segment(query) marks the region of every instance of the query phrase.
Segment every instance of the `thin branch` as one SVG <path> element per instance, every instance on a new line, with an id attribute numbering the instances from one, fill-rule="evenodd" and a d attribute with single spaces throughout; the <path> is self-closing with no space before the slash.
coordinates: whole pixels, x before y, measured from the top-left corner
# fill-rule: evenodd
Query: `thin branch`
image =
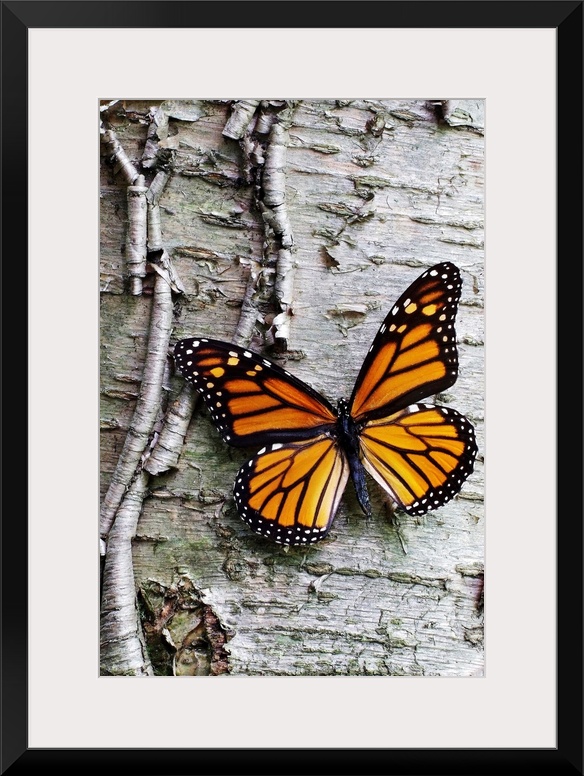
<path id="1" fill-rule="evenodd" d="M 286 180 L 285 175 L 286 167 L 287 133 L 281 124 L 276 122 L 272 127 L 265 156 L 265 161 L 262 178 L 262 186 L 264 192 L 262 214 L 264 219 L 271 227 L 278 238 L 283 248 L 290 248 L 293 244 L 293 238 L 286 205 Z"/>
<path id="2" fill-rule="evenodd" d="M 143 468 L 153 475 L 157 475 L 177 466 L 184 444 L 191 418 L 195 408 L 198 396 L 190 384 L 185 381 L 180 393 L 166 412 L 159 436 L 150 456 Z M 258 316 L 258 310 L 253 300 L 257 287 L 259 274 L 256 266 L 251 265 L 249 271 L 249 277 L 242 305 L 240 317 L 234 334 L 232 338 L 232 343 L 244 346 L 249 345 L 253 335 L 253 328 Z"/>
<path id="3" fill-rule="evenodd" d="M 142 294 L 142 280 L 146 275 L 147 233 L 147 212 L 148 208 L 146 196 L 148 189 L 145 185 L 144 176 L 139 175 L 134 184 L 127 187 L 127 206 L 128 224 L 126 244 L 126 259 L 130 281 L 130 293 L 135 296 Z"/>
<path id="4" fill-rule="evenodd" d="M 222 134 L 231 139 L 238 140 L 242 138 L 248 131 L 249 126 L 253 120 L 256 109 L 261 100 L 253 100 L 241 100 L 234 103 L 232 109 L 232 113 L 223 130 Z"/>
<path id="5" fill-rule="evenodd" d="M 159 142 L 166 139 L 168 133 L 169 121 L 169 117 L 166 111 L 160 106 L 157 108 L 152 108 L 150 114 L 150 122 L 141 161 L 143 170 L 156 166 L 159 147 Z"/>
<path id="6" fill-rule="evenodd" d="M 154 675 L 143 640 L 137 607 L 132 555 L 132 544 L 147 488 L 148 475 L 142 472 L 136 477 L 116 514 L 115 521 L 109 534 L 108 545 L 109 551 L 104 565 L 100 636 L 101 673 L 109 675 L 131 675 L 135 676 Z"/>
<path id="7" fill-rule="evenodd" d="M 296 264 L 289 249 L 281 249 L 278 253 L 278 258 L 276 268 L 275 291 L 275 296 L 281 311 L 274 319 L 273 323 L 276 329 L 275 337 L 287 343 L 290 336 L 290 328 L 292 309 L 294 279 Z"/>
<path id="8" fill-rule="evenodd" d="M 132 542 L 147 490 L 149 476 L 141 467 L 150 454 L 149 445 L 155 446 L 157 420 L 160 414 L 163 385 L 168 372 L 168 349 L 172 327 L 173 306 L 172 291 L 181 293 L 184 289 L 163 246 L 158 202 L 170 175 L 166 170 L 161 170 L 147 188 L 142 174 L 132 179 L 134 184 L 128 187 L 128 213 L 127 258 L 131 282 L 131 293 L 135 295 L 142 293 L 142 280 L 149 268 L 157 273 L 154 286 L 147 353 L 139 395 L 130 427 L 102 506 L 100 524 L 103 554 L 107 553 L 104 565 L 101 632 L 102 672 L 107 674 L 153 675 L 144 641 L 138 613 L 132 561 Z M 126 177 L 133 177 L 133 169 L 115 135 L 109 133 L 108 140 L 114 149 L 113 159 L 122 169 Z"/>
<path id="9" fill-rule="evenodd" d="M 250 262 L 248 280 L 242 303 L 239 320 L 232 338 L 233 343 L 244 347 L 248 345 L 252 339 L 254 331 L 254 326 L 258 319 L 258 308 L 254 301 L 258 286 L 258 282 L 260 273 L 259 266 L 256 262 Z"/>
<path id="10" fill-rule="evenodd" d="M 259 153 L 261 146 L 250 141 L 252 147 L 258 151 L 256 162 L 265 163 L 262 182 L 265 197 L 261 204 L 264 214 L 269 211 L 280 243 L 291 247 L 293 241 L 285 204 L 285 176 L 286 134 L 282 127 L 276 122 L 271 124 L 270 143 L 265 157 Z M 196 394 L 186 383 L 177 398 L 167 410 L 160 433 L 144 468 L 153 475 L 162 473 L 177 465 L 197 399 Z M 274 320 L 276 327 L 276 335 L 286 341 L 289 336 L 289 321 L 293 286 L 294 266 L 291 252 L 287 246 L 279 251 L 276 271 L 275 294 L 281 312 Z M 251 341 L 259 314 L 256 299 L 259 292 L 259 281 L 262 271 L 259 264 L 251 261 L 248 280 L 237 325 L 232 338 L 233 343 L 246 347 Z M 231 138 L 235 133 L 238 140 L 244 133 L 244 124 L 248 128 L 259 101 L 243 101 L 237 104 L 222 134 Z M 157 260 L 156 270 L 160 271 Z M 265 124 L 265 132 L 269 125 Z"/>
<path id="11" fill-rule="evenodd" d="M 153 475 L 158 475 L 176 466 L 183 448 L 185 438 L 196 403 L 198 396 L 193 387 L 185 381 L 182 390 L 166 412 L 162 427 L 155 446 L 143 468 Z"/>
<path id="12" fill-rule="evenodd" d="M 185 289 L 176 271 L 169 255 L 163 246 L 159 201 L 163 191 L 170 177 L 168 171 L 162 170 L 157 173 L 146 194 L 148 221 L 147 233 L 148 237 L 148 256 L 152 269 L 166 279 L 174 293 L 184 293 Z"/>
<path id="13" fill-rule="evenodd" d="M 285 176 L 286 164 L 287 134 L 282 125 L 276 122 L 272 125 L 269 142 L 266 152 L 262 180 L 264 196 L 260 204 L 265 223 L 272 228 L 281 246 L 277 254 L 275 288 L 275 295 L 280 311 L 274 318 L 275 337 L 287 346 L 290 334 L 295 266 L 291 250 L 294 241 L 286 204 L 286 181 Z"/>
<path id="14" fill-rule="evenodd" d="M 170 172 L 165 169 L 160 169 L 157 173 L 151 183 L 146 196 L 149 203 L 153 205 L 157 205 L 170 177 Z"/>
<path id="15" fill-rule="evenodd" d="M 102 126 L 101 131 L 102 140 L 111 147 L 110 154 L 110 160 L 114 167 L 114 174 L 121 173 L 128 184 L 132 185 L 139 175 L 138 171 L 127 155 L 120 143 L 114 131 L 110 129 L 106 130 Z"/>
<path id="16" fill-rule="evenodd" d="M 160 407 L 164 371 L 172 327 L 173 306 L 170 286 L 162 276 L 158 275 L 155 283 L 147 354 L 140 391 L 133 418 L 101 509 L 100 532 L 103 538 L 107 537 L 117 510 L 136 471 L 153 430 Z"/>
<path id="17" fill-rule="evenodd" d="M 149 252 L 163 250 L 162 232 L 160 215 L 159 200 L 169 178 L 169 172 L 161 170 L 157 174 L 151 184 L 146 194 L 148 209 L 147 243 Z"/>

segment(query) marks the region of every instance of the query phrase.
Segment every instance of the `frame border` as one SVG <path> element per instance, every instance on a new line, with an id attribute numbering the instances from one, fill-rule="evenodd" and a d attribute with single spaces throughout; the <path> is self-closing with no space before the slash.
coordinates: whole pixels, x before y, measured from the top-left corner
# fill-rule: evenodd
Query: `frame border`
<path id="1" fill-rule="evenodd" d="M 472 27 L 555 28 L 557 35 L 557 276 L 558 298 L 557 429 L 577 427 L 582 442 L 582 304 L 582 146 L 582 47 L 583 1 L 536 0 L 531 2 L 488 0 L 448 2 L 362 0 L 356 15 L 354 1 L 335 4 L 335 28 L 370 27 L 374 17 L 377 27 L 442 28 Z M 498 771 L 537 774 L 582 774 L 582 493 L 571 484 L 582 482 L 582 449 L 575 455 L 562 452 L 558 433 L 557 485 L 558 553 L 557 647 L 558 741 L 557 749 L 277 749 L 279 773 L 305 773 L 308 761 L 312 772 L 375 774 L 490 774 Z M 298 2 L 282 1 L 277 15 L 258 2 L 205 2 L 106 0 L 16 0 L 1 3 L 2 51 L 2 220 L 12 228 L 2 230 L 3 256 L 22 256 L 28 249 L 27 179 L 28 123 L 28 29 L 32 27 L 98 28 L 151 27 L 331 27 L 318 22 L 320 1 L 311 3 L 310 24 L 298 23 Z M 226 774 L 240 771 L 245 762 L 257 775 L 274 773 L 267 749 L 27 749 L 27 574 L 28 530 L 25 518 L 2 522 L 2 744 L 0 773 L 33 773 L 56 765 L 65 775 L 91 764 L 141 775 L 196 771 Z M 20 438 L 28 427 L 25 406 L 21 413 L 5 413 L 6 439 Z M 28 287 L 28 269 L 25 261 L 11 263 L 9 289 Z M 5 360 L 22 368 L 21 337 L 4 337 Z M 12 472 L 14 483 L 23 481 L 19 456 L 11 456 Z M 7 387 L 11 409 L 22 400 L 22 389 L 12 395 Z M 570 343 L 570 355 L 561 346 L 561 331 Z M 28 378 L 26 363 L 18 381 L 17 390 Z M 24 481 L 20 489 L 21 500 L 29 484 Z M 23 579 L 15 596 L 14 579 Z M 13 307 L 2 316 L 14 320 Z M 568 253 L 577 259 L 568 262 Z M 293 18 L 294 24 L 281 22 Z"/>

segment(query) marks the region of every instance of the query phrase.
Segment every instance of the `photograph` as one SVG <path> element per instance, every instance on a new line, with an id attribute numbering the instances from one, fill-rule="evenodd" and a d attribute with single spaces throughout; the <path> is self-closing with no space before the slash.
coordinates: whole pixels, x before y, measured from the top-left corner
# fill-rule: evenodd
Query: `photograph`
<path id="1" fill-rule="evenodd" d="M 101 550 L 100 673 L 106 676 L 331 676 L 482 677 L 484 673 L 484 187 L 485 105 L 483 99 L 429 97 L 422 99 L 358 98 L 100 99 L 100 402 Z"/>

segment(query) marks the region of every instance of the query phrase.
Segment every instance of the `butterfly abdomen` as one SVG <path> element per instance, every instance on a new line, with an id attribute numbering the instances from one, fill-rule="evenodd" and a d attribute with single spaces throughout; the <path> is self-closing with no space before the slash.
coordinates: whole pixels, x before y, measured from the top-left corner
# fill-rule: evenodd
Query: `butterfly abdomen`
<path id="1" fill-rule="evenodd" d="M 343 399 L 338 402 L 337 408 L 339 416 L 337 426 L 338 441 L 342 448 L 348 460 L 351 475 L 358 501 L 365 515 L 371 518 L 371 510 L 366 481 L 364 468 L 360 458 L 359 431 L 349 412 L 349 406 L 347 401 Z"/>

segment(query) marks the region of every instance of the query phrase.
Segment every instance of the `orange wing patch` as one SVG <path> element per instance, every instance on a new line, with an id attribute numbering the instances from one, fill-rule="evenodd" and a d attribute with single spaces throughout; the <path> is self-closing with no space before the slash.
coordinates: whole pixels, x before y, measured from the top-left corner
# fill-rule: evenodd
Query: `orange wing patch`
<path id="1" fill-rule="evenodd" d="M 269 449 L 264 449 L 242 467 L 235 482 L 234 495 L 238 510 L 243 518 L 254 531 L 281 544 L 308 544 L 321 539 L 328 533 L 349 476 L 349 467 L 344 454 L 333 438 L 323 435 L 315 439 L 273 446 Z"/>
<path id="2" fill-rule="evenodd" d="M 477 450 L 473 427 L 464 416 L 452 409 L 427 405 L 414 405 L 396 415 L 367 423 L 361 431 L 360 438 L 363 465 L 370 474 L 390 495 L 395 502 L 411 514 L 422 514 L 447 502 L 460 490 L 461 485 L 472 469 Z"/>
<path id="3" fill-rule="evenodd" d="M 450 264 L 443 264 L 425 272 L 409 287 L 386 317 L 370 349 L 357 379 L 350 404 L 352 417 L 358 422 L 365 422 L 371 418 L 392 414 L 419 400 L 446 389 L 454 383 L 457 377 L 458 361 L 454 324 L 462 283 L 457 268 Z"/>
<path id="4" fill-rule="evenodd" d="M 177 343 L 175 357 L 178 368 L 203 396 L 214 423 L 226 441 L 235 446 L 248 446 L 313 437 L 335 424 L 337 419 L 336 412 L 324 397 L 273 363 L 245 349 L 221 341 L 188 339 Z"/>

